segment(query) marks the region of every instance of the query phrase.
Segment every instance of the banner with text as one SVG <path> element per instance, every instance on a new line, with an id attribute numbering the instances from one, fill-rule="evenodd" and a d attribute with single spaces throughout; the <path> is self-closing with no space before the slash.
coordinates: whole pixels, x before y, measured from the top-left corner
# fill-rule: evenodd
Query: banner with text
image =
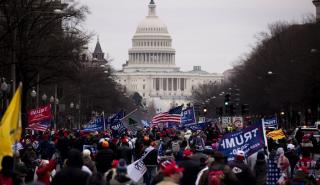
<path id="1" fill-rule="evenodd" d="M 202 130 L 208 127 L 209 126 L 211 126 L 212 122 L 199 122 L 199 123 L 192 125 L 191 124 L 188 128 L 193 131 Z"/>
<path id="2" fill-rule="evenodd" d="M 277 127 L 278 126 L 277 123 L 277 117 L 276 116 L 272 116 L 274 117 L 264 118 L 262 120 L 263 124 L 264 122 L 265 127 Z"/>
<path id="3" fill-rule="evenodd" d="M 219 143 L 219 148 L 218 150 L 228 157 L 228 160 L 233 160 L 235 155 L 238 150 L 241 150 L 245 152 L 246 157 L 247 157 L 260 150 L 264 148 L 265 144 L 266 144 L 264 134 L 264 130 L 261 123 L 257 123 L 250 126 L 239 131 L 234 132 L 227 134 L 225 134 Z"/>
<path id="4" fill-rule="evenodd" d="M 190 125 L 196 124 L 195 114 L 194 107 L 189 107 L 185 109 L 182 112 L 181 121 L 181 125 L 185 127 L 189 126 Z"/>
<path id="5" fill-rule="evenodd" d="M 34 109 L 31 109 L 28 113 L 28 124 L 36 123 L 41 122 L 45 120 L 49 120 L 48 121 L 52 119 L 51 109 L 50 105 L 45 106 Z"/>
<path id="6" fill-rule="evenodd" d="M 97 117 L 89 122 L 87 125 L 87 127 L 82 130 L 85 132 L 89 132 L 100 131 L 104 130 L 105 126 L 104 123 L 105 125 L 105 121 L 103 116 L 98 116 L 100 117 Z"/>
<path id="7" fill-rule="evenodd" d="M 222 124 L 221 126 L 223 129 L 228 127 L 228 125 L 232 124 L 232 117 L 228 116 L 229 117 L 224 116 L 226 117 L 222 117 L 222 122 L 221 120 Z"/>
<path id="8" fill-rule="evenodd" d="M 133 181 L 137 183 L 142 178 L 144 174 L 147 170 L 147 169 L 142 159 L 138 159 L 138 160 L 131 164 L 127 166 L 127 171 L 128 175 Z"/>
<path id="9" fill-rule="evenodd" d="M 112 132 L 112 134 L 114 137 L 118 137 L 122 135 L 127 130 L 122 121 L 122 120 L 124 116 L 124 111 L 121 111 L 119 112 L 110 119 L 110 128 Z"/>

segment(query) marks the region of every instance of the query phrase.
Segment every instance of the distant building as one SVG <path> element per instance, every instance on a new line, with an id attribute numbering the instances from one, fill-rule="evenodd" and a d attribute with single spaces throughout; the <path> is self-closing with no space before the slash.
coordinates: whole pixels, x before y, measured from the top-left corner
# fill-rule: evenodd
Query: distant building
<path id="1" fill-rule="evenodd" d="M 82 65 L 86 68 L 84 69 L 91 68 L 99 68 L 103 67 L 107 69 L 106 70 L 108 69 L 108 62 L 105 58 L 105 55 L 101 48 L 101 46 L 98 38 L 93 54 L 92 52 L 92 56 L 91 56 L 87 53 L 83 53 L 81 56 Z"/>
<path id="2" fill-rule="evenodd" d="M 234 76 L 235 72 L 235 70 L 233 69 L 229 69 L 223 72 L 223 82 L 226 83 L 230 82 L 231 78 Z"/>
<path id="3" fill-rule="evenodd" d="M 159 112 L 167 111 L 170 108 L 177 105 L 189 103 L 192 92 L 199 84 L 208 83 L 221 83 L 224 75 L 215 73 L 209 73 L 202 70 L 200 66 L 194 66 L 192 71 L 180 71 L 180 68 L 175 65 L 175 56 L 176 52 L 174 48 L 172 48 L 172 39 L 167 29 L 167 27 L 159 18 L 156 14 L 156 5 L 153 0 L 148 4 L 149 10 L 148 15 L 138 26 L 132 40 L 132 48 L 129 49 L 129 60 L 123 65 L 123 69 L 115 73 L 115 81 L 125 86 L 127 92 L 130 93 L 138 92 L 143 99 L 142 103 L 146 106 L 153 106 Z"/>

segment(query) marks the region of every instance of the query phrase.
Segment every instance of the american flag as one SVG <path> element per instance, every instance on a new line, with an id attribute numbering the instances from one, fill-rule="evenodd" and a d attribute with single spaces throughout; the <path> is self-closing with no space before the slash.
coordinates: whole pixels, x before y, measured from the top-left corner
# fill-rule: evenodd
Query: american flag
<path id="1" fill-rule="evenodd" d="M 28 128 L 26 129 L 30 129 L 44 132 L 45 131 L 48 129 L 50 121 L 40 121 L 42 122 L 37 122 L 30 124 Z"/>
<path id="2" fill-rule="evenodd" d="M 171 109 L 167 112 L 160 113 L 156 115 L 152 118 L 152 124 L 167 123 L 181 123 L 181 117 L 182 107 L 184 106 L 179 106 Z"/>

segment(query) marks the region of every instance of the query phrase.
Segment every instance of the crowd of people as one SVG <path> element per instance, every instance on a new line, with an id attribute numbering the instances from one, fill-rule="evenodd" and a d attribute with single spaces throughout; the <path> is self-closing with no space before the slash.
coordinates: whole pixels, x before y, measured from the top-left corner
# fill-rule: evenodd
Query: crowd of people
<path id="1" fill-rule="evenodd" d="M 154 127 L 126 133 L 116 137 L 109 131 L 88 133 L 77 131 L 64 130 L 41 132 L 26 131 L 21 141 L 13 146 L 14 155 L 3 157 L 0 174 L 0 185 L 9 185 L 39 184 L 48 185 L 129 185 L 134 184 L 157 185 L 235 185 L 320 185 L 320 161 L 315 157 L 318 152 L 319 144 L 313 135 L 303 134 L 301 130 L 293 137 L 275 141 L 269 137 L 265 148 L 248 157 L 244 151 L 238 150 L 232 161 L 228 161 L 225 155 L 219 151 L 219 141 L 224 134 L 215 127 L 209 127 L 203 130 L 196 131 L 171 129 L 161 129 Z M 146 170 L 143 176 L 139 182 L 135 182 L 127 167 L 138 159 L 143 160 Z"/>

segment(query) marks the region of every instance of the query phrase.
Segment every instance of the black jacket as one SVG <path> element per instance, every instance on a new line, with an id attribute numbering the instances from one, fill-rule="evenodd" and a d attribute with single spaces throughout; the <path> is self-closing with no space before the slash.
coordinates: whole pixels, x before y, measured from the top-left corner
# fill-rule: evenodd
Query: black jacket
<path id="1" fill-rule="evenodd" d="M 238 184 L 245 185 L 254 185 L 255 183 L 255 178 L 251 170 L 248 165 L 241 161 L 239 161 L 235 160 L 230 163 L 230 167 L 233 172 L 236 175 L 237 179 L 241 182 Z"/>
<path id="2" fill-rule="evenodd" d="M 196 179 L 199 172 L 201 170 L 200 163 L 199 161 L 196 161 L 189 158 L 185 158 L 184 160 L 178 163 L 178 166 L 184 168 L 183 175 L 182 179 L 180 184 L 183 185 L 195 184 Z"/>

